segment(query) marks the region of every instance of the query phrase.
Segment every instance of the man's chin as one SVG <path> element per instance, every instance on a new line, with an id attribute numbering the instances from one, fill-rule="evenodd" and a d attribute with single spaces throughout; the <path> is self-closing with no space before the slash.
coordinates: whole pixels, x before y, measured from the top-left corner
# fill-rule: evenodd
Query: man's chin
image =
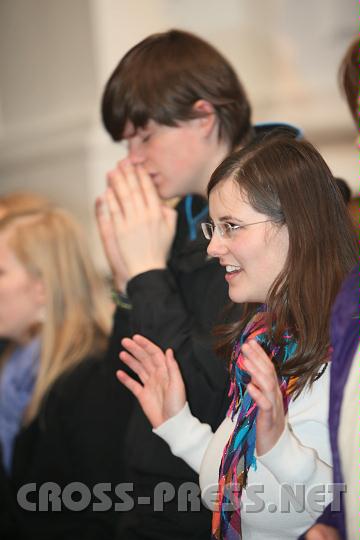
<path id="1" fill-rule="evenodd" d="M 172 192 L 172 191 L 168 189 L 167 190 L 165 186 L 161 185 L 157 186 L 156 185 L 156 190 L 159 197 L 161 199 L 165 201 L 171 200 L 172 199 L 177 196 L 177 195 Z"/>
<path id="2" fill-rule="evenodd" d="M 165 182 L 164 184 L 160 184 L 157 186 L 155 186 L 158 195 L 161 200 L 172 203 L 172 201 L 178 202 L 179 200 L 180 199 L 186 196 L 186 193 L 179 193 L 179 191 L 171 188 L 171 186 L 166 186 Z"/>

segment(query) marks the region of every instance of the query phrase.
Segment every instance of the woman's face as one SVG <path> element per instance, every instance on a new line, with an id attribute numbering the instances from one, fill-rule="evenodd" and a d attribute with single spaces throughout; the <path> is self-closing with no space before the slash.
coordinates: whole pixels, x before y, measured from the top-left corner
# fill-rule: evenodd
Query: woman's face
<path id="1" fill-rule="evenodd" d="M 26 343 L 29 339 L 31 334 L 30 330 L 33 325 L 41 321 L 45 303 L 45 296 L 42 280 L 31 275 L 17 258 L 15 254 L 9 245 L 8 240 L 9 234 L 5 232 L 0 233 L 0 337 L 8 339 L 21 344 Z"/>
<path id="2" fill-rule="evenodd" d="M 219 259 L 220 264 L 226 268 L 225 278 L 229 285 L 229 298 L 236 303 L 253 302 L 264 302 L 271 286 L 283 268 L 288 254 L 288 231 L 285 225 L 281 226 L 268 221 L 269 217 L 256 211 L 241 193 L 237 184 L 231 179 L 227 179 L 214 188 L 209 197 L 209 210 L 211 218 L 214 224 L 230 223 L 241 227 L 221 236 L 216 229 L 208 246 L 208 254 Z"/>

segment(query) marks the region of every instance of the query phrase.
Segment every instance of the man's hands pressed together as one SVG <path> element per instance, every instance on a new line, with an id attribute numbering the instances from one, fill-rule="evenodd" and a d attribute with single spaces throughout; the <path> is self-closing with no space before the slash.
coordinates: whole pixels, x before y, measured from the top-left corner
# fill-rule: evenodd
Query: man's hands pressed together
<path id="1" fill-rule="evenodd" d="M 168 206 L 160 199 L 149 175 L 142 165 L 132 165 L 129 159 L 123 159 L 115 169 L 108 173 L 108 187 L 104 195 L 98 198 L 96 204 L 96 214 L 101 237 L 107 258 L 114 276 L 115 283 L 120 292 L 124 292 L 128 281 L 137 275 L 150 270 L 166 268 L 170 248 L 174 238 L 177 218 L 177 212 Z"/>

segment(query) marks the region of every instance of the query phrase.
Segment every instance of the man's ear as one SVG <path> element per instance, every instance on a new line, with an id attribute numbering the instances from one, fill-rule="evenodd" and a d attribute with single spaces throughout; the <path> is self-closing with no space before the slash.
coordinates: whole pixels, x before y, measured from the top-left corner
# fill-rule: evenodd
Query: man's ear
<path id="1" fill-rule="evenodd" d="M 218 119 L 214 107 L 210 102 L 206 100 L 200 99 L 195 102 L 192 108 L 194 112 L 202 114 L 196 120 L 199 126 L 204 130 L 205 136 L 209 136 L 218 125 Z"/>

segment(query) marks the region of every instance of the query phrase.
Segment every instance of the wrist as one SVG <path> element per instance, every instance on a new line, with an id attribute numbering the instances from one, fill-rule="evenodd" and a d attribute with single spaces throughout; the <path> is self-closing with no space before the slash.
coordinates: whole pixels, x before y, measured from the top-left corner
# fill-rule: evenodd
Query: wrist
<path id="1" fill-rule="evenodd" d="M 133 266 L 128 269 L 128 278 L 129 280 L 135 277 L 140 274 L 150 271 L 155 270 L 162 270 L 166 269 L 166 262 L 164 261 L 154 261 L 150 263 L 141 264 L 138 264 Z"/>
<path id="2" fill-rule="evenodd" d="M 113 280 L 114 288 L 115 292 L 117 292 L 121 294 L 126 294 L 126 291 L 127 281 L 126 281 L 121 277 L 114 274 L 113 276 Z"/>
<path id="3" fill-rule="evenodd" d="M 128 310 L 132 310 L 132 305 L 130 300 L 126 293 L 121 292 L 114 290 L 112 292 L 112 298 L 116 306 L 122 309 Z"/>

